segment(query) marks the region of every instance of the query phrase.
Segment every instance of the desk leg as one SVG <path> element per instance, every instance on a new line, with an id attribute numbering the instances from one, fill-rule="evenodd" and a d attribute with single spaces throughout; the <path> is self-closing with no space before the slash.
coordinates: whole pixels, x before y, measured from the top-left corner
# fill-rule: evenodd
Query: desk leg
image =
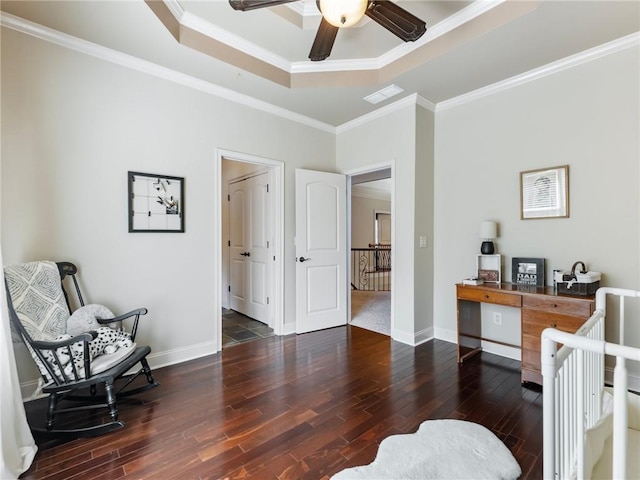
<path id="1" fill-rule="evenodd" d="M 458 362 L 461 363 L 467 359 L 477 354 L 481 351 L 481 303 L 457 299 L 457 331 L 458 353 Z"/>

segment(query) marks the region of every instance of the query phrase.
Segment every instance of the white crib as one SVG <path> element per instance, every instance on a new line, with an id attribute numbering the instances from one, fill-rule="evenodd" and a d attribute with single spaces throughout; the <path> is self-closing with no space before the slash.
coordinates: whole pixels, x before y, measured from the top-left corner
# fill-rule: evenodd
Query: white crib
<path id="1" fill-rule="evenodd" d="M 640 291 L 611 288 L 600 288 L 596 294 L 596 312 L 574 335 L 549 328 L 542 332 L 543 413 L 543 470 L 545 479 L 587 478 L 608 478 L 613 479 L 640 478 L 640 397 L 628 391 L 627 361 L 640 362 L 640 349 L 604 341 L 607 296 L 619 296 L 619 338 L 624 340 L 624 321 L 625 297 L 640 297 Z M 604 371 L 606 354 L 616 357 L 612 389 L 605 387 Z M 558 343 L 564 344 L 562 348 L 557 349 Z"/>

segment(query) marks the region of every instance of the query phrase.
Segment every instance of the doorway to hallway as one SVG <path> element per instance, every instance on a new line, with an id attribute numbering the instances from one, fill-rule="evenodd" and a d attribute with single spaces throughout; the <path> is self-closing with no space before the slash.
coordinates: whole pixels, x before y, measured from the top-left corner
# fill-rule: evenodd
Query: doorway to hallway
<path id="1" fill-rule="evenodd" d="M 393 219 L 392 190 L 392 176 L 391 167 L 350 176 L 351 193 L 350 214 L 350 247 L 351 311 L 350 324 L 356 326 L 391 336 L 392 242 Z"/>
<path id="2" fill-rule="evenodd" d="M 281 335 L 283 328 L 283 249 L 282 244 L 283 226 L 283 163 L 237 152 L 218 150 L 217 160 L 220 190 L 219 257 L 220 268 L 217 273 L 219 280 L 220 315 L 215 322 L 219 337 L 219 348 L 241 343 L 251 338 L 269 334 Z"/>

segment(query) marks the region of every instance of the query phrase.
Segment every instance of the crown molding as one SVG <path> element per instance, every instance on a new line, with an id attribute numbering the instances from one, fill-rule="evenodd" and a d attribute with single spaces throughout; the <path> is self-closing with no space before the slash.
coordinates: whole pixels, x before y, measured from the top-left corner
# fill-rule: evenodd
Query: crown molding
<path id="1" fill-rule="evenodd" d="M 336 127 L 336 133 L 341 133 L 357 127 L 414 103 L 435 113 L 439 112 L 497 94 L 510 89 L 568 69 L 640 45 L 640 32 L 636 32 L 604 44 L 521 74 L 456 97 L 436 103 L 432 102 L 417 94 L 413 94 L 372 112 L 340 125 Z"/>
<path id="2" fill-rule="evenodd" d="M 0 12 L 0 26 L 5 27 L 50 43 L 138 71 L 178 84 L 189 87 L 220 98 L 284 118 L 316 129 L 335 134 L 336 127 L 314 119 L 234 91 L 151 62 L 75 37 L 4 12 Z"/>
<path id="3" fill-rule="evenodd" d="M 185 15 L 185 11 L 181 4 L 178 0 L 163 0 L 168 9 L 177 21 L 180 23 Z"/>
<path id="4" fill-rule="evenodd" d="M 478 0 L 428 29 L 426 33 L 418 40 L 414 42 L 405 42 L 375 58 L 362 58 L 335 60 L 328 59 L 321 62 L 302 61 L 292 62 L 286 67 L 282 64 L 276 65 L 280 68 L 287 70 L 292 74 L 355 71 L 372 71 L 379 70 L 390 65 L 415 51 L 419 50 L 429 43 L 497 7 L 508 0 Z M 266 56 L 262 56 L 260 47 L 254 45 L 255 51 L 248 45 L 244 52 L 264 61 L 269 61 Z M 164 0 L 176 2 L 178 0 Z"/>
<path id="5" fill-rule="evenodd" d="M 222 28 L 203 18 L 185 10 L 179 0 L 144 0 L 165 27 L 169 30 L 179 43 L 189 47 L 289 88 L 302 88 L 331 85 L 338 86 L 368 85 L 387 81 L 465 42 L 483 35 L 487 31 L 521 16 L 538 7 L 540 0 L 521 2 L 517 0 L 477 0 L 433 26 L 417 41 L 403 43 L 377 57 L 318 61 L 291 61 Z M 273 10 L 284 18 L 298 25 L 298 18 L 306 18 L 292 9 L 293 5 L 278 5 Z M 303 13 L 315 6 L 308 0 L 303 4 Z M 370 19 L 366 18 L 358 26 L 364 25 Z M 292 12 L 296 19 L 290 18 Z M 303 22 L 300 27 L 306 28 Z"/>
<path id="6" fill-rule="evenodd" d="M 427 99 L 419 95 L 418 95 L 416 101 L 417 105 L 422 107 L 432 112 L 435 112 L 436 110 L 437 105 L 433 103 Z"/>
<path id="7" fill-rule="evenodd" d="M 476 0 L 466 7 L 447 17 L 435 25 L 429 27 L 423 36 L 414 42 L 406 42 L 401 44 L 376 58 L 377 68 L 382 68 L 415 51 L 444 35 L 449 33 L 467 23 L 497 7 L 506 2 L 508 0 Z"/>
<path id="8" fill-rule="evenodd" d="M 5 27 L 63 47 L 185 86 L 261 111 L 268 113 L 332 134 L 342 133 L 411 105 L 417 105 L 436 113 L 484 98 L 594 60 L 640 45 L 640 31 L 513 77 L 456 97 L 436 103 L 414 93 L 365 115 L 335 127 L 331 125 L 214 84 L 141 59 L 52 29 L 4 12 L 0 12 L 0 26 Z"/>
<path id="9" fill-rule="evenodd" d="M 342 124 L 336 127 L 336 134 L 342 133 L 365 124 L 376 119 L 383 117 L 391 113 L 412 105 L 417 105 L 435 113 L 437 105 L 416 93 L 407 96 L 394 102 L 384 106 L 374 111 L 359 117 L 351 121 Z"/>
<path id="10" fill-rule="evenodd" d="M 374 111 L 357 118 L 351 121 L 342 124 L 336 127 L 336 134 L 343 133 L 347 131 L 370 122 L 376 119 L 387 116 L 391 113 L 412 105 L 416 105 L 417 103 L 418 94 L 414 93 L 409 95 L 390 104 L 384 106 Z"/>
<path id="11" fill-rule="evenodd" d="M 287 59 L 251 42 L 193 14 L 184 10 L 180 19 L 176 18 L 183 27 L 190 29 L 214 40 L 228 45 L 241 52 L 256 58 L 273 66 L 279 69 L 291 72 L 291 63 Z"/>
<path id="12" fill-rule="evenodd" d="M 630 48 L 640 45 L 640 31 L 576 54 L 529 71 L 447 100 L 437 103 L 434 111 L 439 112 L 481 99 L 507 90 L 566 70 Z"/>

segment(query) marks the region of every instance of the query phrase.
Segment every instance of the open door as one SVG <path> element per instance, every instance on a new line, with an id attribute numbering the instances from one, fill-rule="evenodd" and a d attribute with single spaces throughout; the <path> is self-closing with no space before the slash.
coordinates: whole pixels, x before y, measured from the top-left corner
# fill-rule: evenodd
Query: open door
<path id="1" fill-rule="evenodd" d="M 346 176 L 337 174 L 300 169 L 295 170 L 296 185 L 296 333 L 303 333 L 347 324 L 347 264 L 346 237 L 347 233 L 346 220 Z"/>
<path id="2" fill-rule="evenodd" d="M 229 205 L 229 304 L 231 309 L 266 324 L 270 324 L 269 303 L 269 280 L 270 276 L 269 241 L 269 229 L 270 221 L 268 173 L 263 173 L 229 183 Z"/>

